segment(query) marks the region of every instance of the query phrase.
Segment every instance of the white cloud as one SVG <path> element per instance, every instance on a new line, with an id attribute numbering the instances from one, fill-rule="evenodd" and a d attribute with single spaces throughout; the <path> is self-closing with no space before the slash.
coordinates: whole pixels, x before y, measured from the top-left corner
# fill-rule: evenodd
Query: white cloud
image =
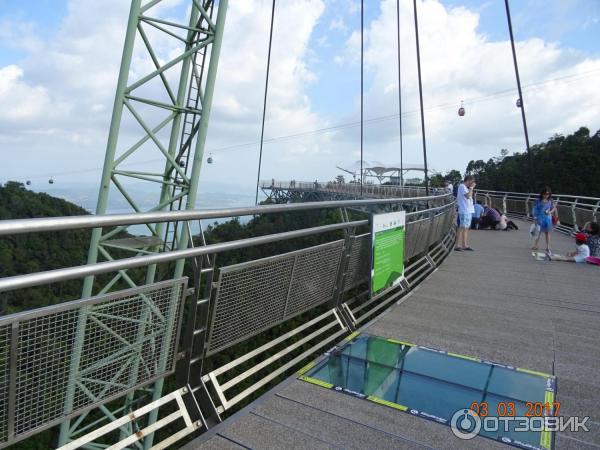
<path id="1" fill-rule="evenodd" d="M 22 121 L 27 121 L 40 120 L 50 105 L 49 95 L 46 89 L 42 86 L 33 86 L 24 82 L 24 72 L 18 65 L 10 65 L 0 68 L 0 106 L 0 130 L 14 130 L 13 127 Z"/>
<path id="2" fill-rule="evenodd" d="M 6 158 L 5 173 L 23 174 L 23 160 L 34 173 L 70 171 L 102 166 L 128 11 L 128 2 L 118 1 L 69 0 L 68 13 L 55 36 L 43 42 L 35 36 L 35 26 L 14 23 L 0 34 L 3 44 L 10 43 L 16 29 L 27 33 L 26 59 L 0 69 L 0 153 L 19 152 L 20 160 Z M 492 41 L 479 27 L 479 14 L 472 9 L 444 7 L 438 0 L 419 0 L 419 10 L 426 125 L 430 165 L 437 169 L 464 168 L 469 159 L 486 159 L 504 149 L 523 151 L 520 111 L 515 107 L 516 92 L 509 41 Z M 290 0 L 277 3 L 265 133 L 265 139 L 319 129 L 341 122 L 355 122 L 358 117 L 358 98 L 354 110 L 322 113 L 312 105 L 328 101 L 323 90 L 314 89 L 321 80 L 315 64 L 324 46 L 335 53 L 331 63 L 347 72 L 358 71 L 360 36 L 355 27 L 342 43 L 337 32 L 316 37 L 314 49 L 309 46 L 316 26 L 325 16 L 336 31 L 355 21 L 360 4 L 354 0 Z M 262 112 L 271 1 L 265 0 L 230 2 L 209 133 L 207 151 L 213 151 L 217 163 L 203 168 L 203 183 L 228 180 L 248 184 L 255 179 Z M 596 89 L 600 62 L 555 43 L 534 38 L 517 44 L 523 85 L 566 76 L 571 77 L 525 89 L 525 102 L 532 144 L 557 133 L 568 133 L 584 124 L 594 130 L 600 127 L 600 91 Z M 356 160 L 359 134 L 357 126 L 330 133 L 317 133 L 270 143 L 264 146 L 263 177 L 322 179 L 336 175 L 335 165 Z M 386 0 L 369 5 L 374 21 L 367 23 L 365 45 L 365 119 L 397 113 L 396 0 Z M 421 156 L 412 1 L 401 0 L 402 59 L 405 161 L 418 163 Z M 398 120 L 393 117 L 365 125 L 365 158 L 395 163 L 398 159 Z M 177 48 L 159 32 L 150 31 L 150 36 L 162 61 L 175 54 Z M 138 46 L 134 56 L 134 77 L 147 72 L 152 66 Z M 171 0 L 162 7 L 171 15 L 182 15 L 185 4 L 180 0 Z M 138 128 L 132 124 L 124 128 L 123 139 L 135 139 Z M 466 116 L 460 119 L 456 113 L 461 99 L 465 99 Z M 155 148 L 141 160 L 159 157 Z M 253 144 L 226 150 L 217 149 L 249 142 Z M 336 12 L 333 19 L 324 13 L 326 6 Z M 508 94 L 488 96 L 513 88 Z M 86 175 L 88 181 L 100 175 Z"/>
<path id="3" fill-rule="evenodd" d="M 102 165 L 128 14 L 128 3 L 121 0 L 110 0 L 101 4 L 90 0 L 70 0 L 67 14 L 55 36 L 37 47 L 29 48 L 27 57 L 17 66 L 0 67 L 0 91 L 3 108 L 0 112 L 0 142 L 16 142 L 10 138 L 21 130 L 18 141 L 23 159 L 32 161 L 33 173 L 57 172 Z M 257 140 L 260 132 L 271 1 L 249 0 L 230 4 L 209 133 L 208 147 L 213 148 Z M 266 136 L 297 132 L 318 126 L 322 121 L 312 110 L 304 89 L 316 81 L 316 76 L 307 66 L 309 38 L 325 6 L 321 0 L 292 0 L 277 8 L 267 114 Z M 146 28 L 161 63 L 177 54 L 177 47 L 163 34 L 147 26 Z M 232 153 L 230 173 L 252 174 L 256 167 L 256 152 L 243 151 L 238 157 Z M 132 80 L 148 73 L 152 67 L 138 35 L 132 65 Z M 130 120 L 123 128 L 121 136 L 123 142 L 131 142 L 139 137 L 139 127 Z M 162 1 L 163 11 L 175 15 L 184 13 L 181 0 Z M 12 160 L 6 173 L 23 174 L 23 166 Z M 138 159 L 145 160 L 160 157 L 155 147 Z M 176 67 L 167 75 L 176 90 Z M 160 88 L 158 77 L 151 89 L 154 93 Z M 207 171 L 203 176 L 207 180 L 214 179 L 213 173 Z M 15 24 L 13 28 L 25 28 L 27 24 Z M 215 177 L 223 179 L 222 172 Z M 299 152 L 295 147 L 290 154 Z M 225 154 L 221 161 L 228 161 Z"/>
<path id="4" fill-rule="evenodd" d="M 479 30 L 479 14 L 465 8 L 446 8 L 437 0 L 418 1 L 426 128 L 430 165 L 437 169 L 464 168 L 470 159 L 487 159 L 505 147 L 512 151 L 524 151 L 520 112 L 515 105 L 517 93 L 509 41 L 491 41 Z M 531 143 L 541 142 L 555 133 L 569 133 L 584 125 L 594 130 L 600 127 L 600 92 L 595 88 L 600 71 L 600 59 L 593 60 L 556 43 L 548 43 L 539 38 L 518 42 L 517 48 Z M 383 0 L 377 19 L 368 26 L 365 53 L 366 73 L 370 80 L 365 97 L 365 118 L 398 112 L 397 50 L 395 0 Z M 409 162 L 418 162 L 421 158 L 418 96 L 412 1 L 401 0 L 403 110 L 412 112 L 403 120 Z M 398 160 L 398 127 L 396 118 L 371 127 L 366 133 L 365 146 L 378 160 L 391 161 Z M 350 61 L 349 55 L 358 55 L 357 32 L 346 42 L 345 61 Z M 571 78 L 527 88 L 531 83 L 568 76 L 581 73 L 583 83 Z M 466 116 L 460 119 L 456 113 L 461 99 L 465 99 Z M 512 89 L 509 93 L 474 102 L 469 100 Z M 356 56 L 351 63 L 357 64 Z"/>

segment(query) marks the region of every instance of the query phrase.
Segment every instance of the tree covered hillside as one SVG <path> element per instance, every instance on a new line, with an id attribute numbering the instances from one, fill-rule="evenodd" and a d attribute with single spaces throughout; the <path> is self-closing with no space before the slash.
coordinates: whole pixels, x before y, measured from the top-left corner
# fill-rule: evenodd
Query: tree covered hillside
<path id="1" fill-rule="evenodd" d="M 507 151 L 502 151 L 501 156 L 487 161 L 479 160 L 469 162 L 466 172 L 477 176 L 478 188 L 484 189 L 520 192 L 529 192 L 532 188 L 537 192 L 544 186 L 550 186 L 555 193 L 600 197 L 600 129 L 592 136 L 588 128 L 582 127 L 571 135 L 555 135 L 546 142 L 534 145 L 531 148 L 535 180 L 535 187 L 531 181 L 527 152 L 517 153 L 507 157 Z"/>
<path id="2" fill-rule="evenodd" d="M 84 264 L 86 260 L 91 230 L 78 230 L 66 232 L 25 234 L 0 238 L 0 277 L 9 276 Z M 79 215 L 89 214 L 87 211 L 67 201 L 42 193 L 36 193 L 26 189 L 22 183 L 8 182 L 0 188 L 0 220 L 9 219 Z M 0 305 L 3 314 L 44 306 L 80 296 L 81 281 L 72 281 L 53 286 L 44 286 L 34 289 L 23 290 L 1 294 L 2 301 Z"/>

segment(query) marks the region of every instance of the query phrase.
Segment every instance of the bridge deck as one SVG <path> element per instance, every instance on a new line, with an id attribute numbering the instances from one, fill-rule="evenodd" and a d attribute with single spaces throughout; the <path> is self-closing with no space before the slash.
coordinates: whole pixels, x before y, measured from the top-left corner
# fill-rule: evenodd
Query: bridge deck
<path id="1" fill-rule="evenodd" d="M 471 242 L 476 251 L 472 253 L 452 253 L 436 272 L 400 304 L 395 306 L 362 330 L 366 332 L 556 375 L 562 415 L 591 416 L 587 424 L 590 431 L 575 433 L 563 432 L 556 436 L 555 449 L 600 449 L 600 380 L 597 375 L 600 368 L 600 273 L 599 267 L 561 262 L 539 262 L 532 259 L 526 223 L 520 223 L 520 230 L 513 232 L 480 231 L 471 233 Z M 267 448 L 434 448 L 439 449 L 510 448 L 485 438 L 462 441 L 453 436 L 449 427 L 435 423 L 300 381 L 292 377 L 214 429 L 187 445 L 186 449 Z M 570 251 L 574 245 L 572 239 L 554 233 L 554 249 L 558 254 Z"/>

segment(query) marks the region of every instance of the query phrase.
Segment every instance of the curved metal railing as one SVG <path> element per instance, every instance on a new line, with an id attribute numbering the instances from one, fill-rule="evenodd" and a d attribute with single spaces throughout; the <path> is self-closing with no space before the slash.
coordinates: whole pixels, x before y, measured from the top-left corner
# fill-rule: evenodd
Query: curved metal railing
<path id="1" fill-rule="evenodd" d="M 584 228 L 585 224 L 589 222 L 597 222 L 600 216 L 600 198 L 594 197 L 555 194 L 553 197 L 557 208 L 559 223 L 556 227 L 558 231 L 568 234 L 579 231 Z M 534 193 L 524 193 L 483 190 L 477 189 L 476 193 L 478 200 L 485 202 L 509 215 L 526 218 L 531 218 L 533 207 L 538 195 Z"/>
<path id="2" fill-rule="evenodd" d="M 425 188 L 418 186 L 404 186 L 364 183 L 361 190 L 360 184 L 356 183 L 321 182 L 317 180 L 313 182 L 289 180 L 284 181 L 278 180 L 263 180 L 260 185 L 261 189 L 266 190 L 278 189 L 283 190 L 318 191 L 318 192 L 344 194 L 357 197 L 362 196 L 367 196 L 381 198 L 399 198 L 425 196 Z M 443 189 L 439 188 L 432 188 L 431 192 L 435 195 L 441 195 L 445 193 Z"/>
<path id="3" fill-rule="evenodd" d="M 198 220 L 329 209 L 340 210 L 339 222 L 160 253 L 142 254 L 111 261 L 0 278 L 0 293 L 109 273 L 118 273 L 154 264 L 162 265 L 182 259 L 188 260 L 192 269 L 191 278 L 164 281 L 0 317 L 0 447 L 6 446 L 102 405 L 161 378 L 174 375 L 177 390 L 143 407 L 144 414 L 168 401 L 176 401 L 187 424 L 177 438 L 218 421 L 222 413 L 242 404 L 330 343 L 342 338 L 411 290 L 439 265 L 452 247 L 454 236 L 454 201 L 447 195 L 274 205 L 218 210 L 29 219 L 0 221 L 0 237 L 28 233 L 59 232 L 121 225 L 172 222 L 191 234 L 191 221 Z M 405 253 L 406 280 L 372 298 L 368 293 L 371 253 L 371 238 L 365 213 L 399 210 L 407 210 Z M 235 251 L 252 251 L 268 244 L 297 242 L 308 237 L 319 240 L 317 246 L 306 242 L 285 253 L 274 248 L 242 263 L 218 265 L 217 260 Z M 234 357 L 229 363 L 216 367 L 214 358 L 226 350 Z M 71 357 L 77 344 L 82 357 L 74 366 Z M 63 400 L 69 391 L 71 396 L 68 409 Z M 262 336 L 254 348 L 248 343 Z"/>

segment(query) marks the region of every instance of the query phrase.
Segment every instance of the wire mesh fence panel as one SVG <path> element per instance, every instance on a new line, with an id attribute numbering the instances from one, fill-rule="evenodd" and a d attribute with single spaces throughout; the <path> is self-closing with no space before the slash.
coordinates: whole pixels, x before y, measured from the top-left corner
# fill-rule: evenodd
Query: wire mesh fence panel
<path id="1" fill-rule="evenodd" d="M 208 352 L 215 352 L 263 330 L 272 323 L 282 320 L 284 313 L 295 257 L 292 255 L 281 258 L 273 258 L 266 261 L 259 260 L 250 265 L 243 265 L 231 266 L 221 269 L 209 339 Z"/>
<path id="2" fill-rule="evenodd" d="M 431 226 L 432 226 L 430 219 L 426 219 L 421 222 L 420 221 L 419 232 L 415 239 L 415 246 L 413 252 L 413 256 L 420 254 L 426 250 L 428 246 L 428 240 Z"/>
<path id="3" fill-rule="evenodd" d="M 434 243 L 438 241 L 441 237 L 442 233 L 442 228 L 444 224 L 444 217 L 445 217 L 443 213 L 438 213 L 440 214 L 435 215 L 432 221 L 432 231 L 430 237 L 429 245 Z"/>
<path id="4" fill-rule="evenodd" d="M 16 385 L 17 397 L 15 415 L 15 434 L 18 435 L 41 426 L 63 415 L 63 408 L 69 377 L 69 373 L 73 351 L 79 311 L 71 310 L 48 315 L 33 319 L 24 321 L 19 324 L 18 359 Z"/>
<path id="5" fill-rule="evenodd" d="M 110 400 L 173 371 L 175 362 L 176 341 L 179 333 L 180 318 L 187 279 L 178 279 L 62 304 L 0 318 L 0 399 L 3 399 L 0 416 L 11 415 L 10 425 L 14 428 L 10 434 L 0 424 L 0 437 L 6 442 L 51 426 L 67 416 L 74 415 Z M 6 407 L 6 385 L 13 385 L 15 390 L 13 404 Z M 11 347 L 8 342 L 9 336 L 6 331 L 14 327 L 17 331 L 17 338 Z M 10 358 L 17 362 L 11 367 Z M 14 378 L 9 376 L 11 368 Z"/>
<path id="6" fill-rule="evenodd" d="M 11 325 L 5 325 L 0 327 L 0 442 L 5 442 L 8 438 L 8 408 L 9 392 L 10 358 L 11 334 Z"/>
<path id="7" fill-rule="evenodd" d="M 209 335 L 208 354 L 212 354 L 274 326 L 306 309 L 329 300 L 333 291 L 332 285 L 341 257 L 343 242 L 342 240 L 276 256 L 221 268 Z"/>
<path id="8" fill-rule="evenodd" d="M 343 240 L 319 247 L 309 252 L 303 253 L 297 255 L 289 294 L 284 316 L 290 318 L 332 299 L 344 244 Z"/>
<path id="9" fill-rule="evenodd" d="M 495 197 L 491 197 L 491 207 L 495 208 L 501 211 L 503 211 L 503 199 L 501 198 Z"/>
<path id="10" fill-rule="evenodd" d="M 566 224 L 572 224 L 573 220 L 572 210 L 570 206 L 562 205 L 558 205 L 557 208 L 558 217 L 561 223 Z"/>
<path id="11" fill-rule="evenodd" d="M 577 224 L 581 229 L 587 222 L 591 222 L 594 221 L 594 214 L 592 209 L 575 208 L 575 212 L 577 220 Z"/>
<path id="12" fill-rule="evenodd" d="M 406 224 L 405 243 L 405 252 L 404 259 L 407 260 L 411 258 L 415 253 L 414 251 L 416 246 L 416 239 L 418 235 L 420 227 L 422 222 L 410 222 Z"/>
<path id="13" fill-rule="evenodd" d="M 344 283 L 344 291 L 351 289 L 359 284 L 368 280 L 369 276 L 372 246 L 370 233 L 352 237 L 353 241 L 351 245 L 351 251 Z"/>
<path id="14" fill-rule="evenodd" d="M 507 208 L 507 212 L 515 214 L 521 214 L 525 215 L 526 213 L 525 200 L 523 199 L 508 199 L 506 200 Z"/>

